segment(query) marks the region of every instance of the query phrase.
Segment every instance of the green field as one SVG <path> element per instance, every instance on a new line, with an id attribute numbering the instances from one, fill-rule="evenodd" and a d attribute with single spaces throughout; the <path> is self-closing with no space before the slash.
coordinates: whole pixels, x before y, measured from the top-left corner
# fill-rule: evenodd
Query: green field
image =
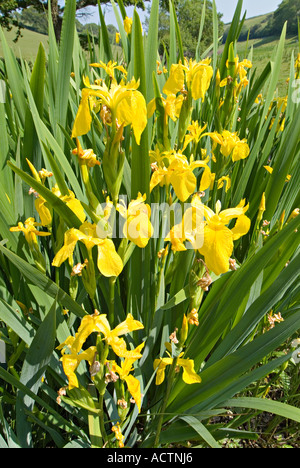
<path id="1" fill-rule="evenodd" d="M 237 43 L 237 52 L 241 60 L 249 56 L 253 47 L 253 54 L 252 59 L 253 67 L 257 69 L 257 76 L 259 76 L 272 56 L 272 55 L 278 44 L 278 38 L 270 37 L 265 38 L 251 39 L 248 41 L 242 41 Z M 294 50 L 295 59 L 297 57 L 298 49 L 298 40 L 296 36 L 292 38 L 287 38 L 285 44 L 285 48 L 281 65 L 281 71 L 278 86 L 278 95 L 282 96 L 286 95 L 287 88 L 287 84 L 286 80 L 288 79 L 290 72 L 291 55 Z"/>
<path id="2" fill-rule="evenodd" d="M 48 51 L 48 37 L 46 36 L 27 29 L 22 29 L 22 35 L 16 43 L 13 42 L 16 36 L 16 28 L 14 28 L 10 31 L 4 31 L 8 44 L 11 48 L 16 56 L 24 59 L 28 61 L 34 61 L 39 47 L 39 44 L 42 43 L 46 51 Z M 3 51 L 1 41 L 0 42 L 0 56 L 3 56 Z"/>
<path id="3" fill-rule="evenodd" d="M 253 54 L 252 61 L 254 66 L 257 70 L 257 75 L 260 75 L 268 62 L 272 57 L 272 55 L 277 46 L 278 41 L 278 37 L 270 36 L 264 36 L 264 29 L 269 21 L 270 17 L 272 13 L 256 16 L 245 20 L 241 32 L 241 37 L 244 38 L 248 36 L 248 32 L 250 37 L 249 41 L 243 40 L 237 43 L 237 52 L 240 59 L 248 57 L 252 47 L 253 47 Z M 298 38 L 296 37 L 287 37 L 285 44 L 285 48 L 282 61 L 280 77 L 278 85 L 278 94 L 282 96 L 286 95 L 287 87 L 286 81 L 289 76 L 290 72 L 291 55 L 293 51 L 296 59 L 299 48 Z M 231 24 L 226 24 L 224 27 L 224 35 L 226 38 L 230 25 Z M 262 35 L 254 39 L 252 38 L 254 31 L 256 36 Z"/>

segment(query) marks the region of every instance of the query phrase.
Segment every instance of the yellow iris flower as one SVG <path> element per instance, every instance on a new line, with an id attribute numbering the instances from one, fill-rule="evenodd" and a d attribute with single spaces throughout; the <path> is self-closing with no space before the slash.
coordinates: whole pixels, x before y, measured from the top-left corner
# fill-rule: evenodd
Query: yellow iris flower
<path id="1" fill-rule="evenodd" d="M 74 193 L 70 190 L 68 195 L 62 195 L 57 185 L 56 185 L 52 188 L 52 192 L 58 197 L 74 212 L 81 222 L 85 221 L 86 217 L 85 213 L 80 201 L 76 198 Z"/>
<path id="2" fill-rule="evenodd" d="M 26 240 L 30 246 L 36 246 L 37 244 L 37 237 L 35 236 L 49 236 L 52 234 L 48 232 L 38 231 L 35 226 L 40 226 L 41 224 L 36 222 L 34 218 L 32 217 L 31 217 L 26 220 L 24 224 L 21 222 L 18 223 L 18 226 L 12 227 L 10 229 L 11 232 L 23 232 Z"/>
<path id="3" fill-rule="evenodd" d="M 80 165 L 85 165 L 90 168 L 97 166 L 95 165 L 100 165 L 100 163 L 97 159 L 97 157 L 92 149 L 83 150 L 80 143 L 77 138 L 77 148 L 76 148 L 72 150 L 72 154 L 76 155 L 78 156 L 78 160 Z"/>
<path id="4" fill-rule="evenodd" d="M 100 61 L 99 63 L 93 63 L 89 65 L 96 68 L 101 68 L 105 70 L 105 71 L 112 81 L 116 82 L 114 71 L 117 70 L 121 71 L 124 75 L 125 77 L 127 76 L 127 72 L 123 66 L 121 65 L 117 65 L 117 62 L 115 62 L 109 61 L 106 65 L 104 62 Z"/>
<path id="5" fill-rule="evenodd" d="M 247 69 L 252 68 L 252 64 L 250 60 L 245 59 L 241 62 L 239 62 L 239 58 L 237 55 L 234 59 L 234 67 L 233 76 L 229 76 L 222 80 L 219 84 L 220 87 L 223 87 L 230 83 L 234 80 L 234 84 L 235 86 L 234 91 L 234 95 L 237 97 L 240 93 L 243 87 L 246 87 L 249 83 L 247 76 Z M 229 70 L 230 67 L 228 59 L 226 65 Z M 239 76 L 239 82 L 236 80 Z"/>
<path id="6" fill-rule="evenodd" d="M 227 193 L 231 186 L 231 178 L 230 180 L 229 176 L 222 176 L 219 180 L 218 178 L 217 187 L 218 189 L 222 188 L 224 185 L 225 183 L 225 192 Z"/>
<path id="7" fill-rule="evenodd" d="M 191 359 L 184 359 L 180 357 L 184 353 L 180 353 L 177 363 L 178 367 L 182 367 L 183 371 L 182 377 L 184 382 L 187 384 L 201 383 L 201 377 L 195 372 L 194 367 L 194 361 Z M 167 366 L 173 364 L 173 358 L 169 357 L 170 358 L 161 358 L 155 359 L 154 364 L 154 370 L 158 369 L 156 375 L 156 385 L 160 385 L 164 381 L 165 377 L 165 371 Z"/>
<path id="8" fill-rule="evenodd" d="M 108 361 L 108 364 L 111 371 L 118 374 L 120 378 L 126 382 L 129 392 L 135 401 L 140 413 L 141 407 L 141 400 L 142 398 L 141 393 L 140 384 L 139 380 L 129 373 L 133 371 L 133 363 L 138 359 L 134 358 L 125 358 L 125 360 L 121 362 L 121 366 L 117 365 L 116 361 Z M 141 351 L 145 344 L 143 343 L 135 349 L 137 352 Z"/>
<path id="9" fill-rule="evenodd" d="M 70 189 L 68 195 L 62 195 L 57 185 L 52 188 L 52 192 L 66 204 L 76 215 L 81 222 L 85 221 L 86 217 L 85 213 L 80 201 L 76 198 L 74 193 Z M 39 195 L 35 202 L 35 207 L 39 215 L 41 220 L 41 224 L 44 226 L 49 226 L 52 222 L 52 209 L 44 198 Z"/>
<path id="10" fill-rule="evenodd" d="M 203 209 L 204 205 L 199 203 L 195 203 L 196 197 L 193 197 L 191 204 L 192 206 L 185 210 L 181 223 L 177 224 L 171 228 L 170 232 L 166 235 L 165 241 L 170 241 L 172 245 L 172 250 L 176 252 L 177 251 L 183 251 L 187 250 L 187 249 L 184 243 L 187 241 L 191 243 L 193 249 L 196 250 L 203 246 L 204 230 L 204 213 Z"/>
<path id="11" fill-rule="evenodd" d="M 143 248 L 147 245 L 149 240 L 153 234 L 153 227 L 150 221 L 151 213 L 151 209 L 149 205 L 144 203 L 146 199 L 146 193 L 142 196 L 139 192 L 137 199 L 133 200 L 129 204 L 127 209 L 125 205 L 122 201 L 116 207 L 122 217 L 126 219 L 123 228 L 123 233 L 125 237 L 137 245 L 138 247 Z"/>
<path id="12" fill-rule="evenodd" d="M 109 110 L 111 114 L 111 119 L 114 124 L 120 126 L 124 126 L 131 125 L 133 129 L 134 134 L 137 144 L 140 144 L 141 135 L 147 124 L 147 115 L 146 102 L 144 97 L 137 89 L 140 83 L 133 78 L 129 83 L 125 84 L 122 82 L 119 84 L 113 82 L 109 88 L 103 83 L 100 85 L 95 85 L 82 89 L 82 96 L 78 111 L 75 120 L 72 132 L 72 138 L 83 135 L 89 132 L 92 120 L 89 98 L 98 98 L 103 106 Z"/>
<path id="13" fill-rule="evenodd" d="M 205 59 L 199 62 L 191 59 L 189 61 L 185 58 L 185 64 L 184 69 L 186 73 L 187 88 L 191 90 L 191 93 L 194 100 L 200 99 L 204 100 L 207 91 L 210 85 L 211 80 L 213 75 L 213 69 L 210 65 L 211 59 Z"/>
<path id="14" fill-rule="evenodd" d="M 133 22 L 132 18 L 130 18 L 126 16 L 123 22 L 124 28 L 126 33 L 129 34 L 130 34 L 132 30 L 132 26 Z"/>
<path id="15" fill-rule="evenodd" d="M 97 225 L 86 222 L 81 225 L 79 230 L 74 228 L 70 229 L 65 233 L 63 246 L 56 255 L 52 263 L 53 266 L 59 267 L 63 262 L 72 257 L 77 243 L 79 241 L 84 243 L 88 251 L 91 252 L 93 247 L 97 245 L 98 253 L 98 258 L 97 262 L 99 270 L 106 277 L 118 276 L 121 272 L 123 268 L 123 264 L 121 259 L 117 253 L 114 244 L 112 240 L 107 238 L 102 239 L 97 236 Z"/>
<path id="16" fill-rule="evenodd" d="M 143 345 L 138 346 L 135 350 L 127 350 L 126 344 L 123 338 L 118 338 L 121 336 L 135 330 L 142 329 L 143 325 L 138 321 L 133 319 L 132 315 L 128 314 L 126 320 L 119 324 L 116 328 L 112 330 L 105 314 L 99 314 L 96 310 L 95 314 L 85 316 L 82 320 L 75 337 L 69 336 L 64 343 L 59 345 L 57 349 L 62 350 L 62 361 L 64 370 L 69 382 L 69 390 L 78 386 L 78 380 L 75 371 L 82 360 L 86 360 L 92 365 L 96 351 L 96 347 L 92 346 L 85 351 L 81 351 L 84 344 L 89 336 L 94 332 L 102 334 L 106 342 L 118 356 L 133 360 L 133 361 L 142 357 L 141 352 Z M 69 349 L 69 354 L 66 354 L 66 349 Z"/>
<path id="17" fill-rule="evenodd" d="M 218 200 L 216 204 L 216 213 L 201 202 L 200 198 L 196 194 L 193 198 L 191 203 L 192 207 L 187 209 L 183 217 L 182 223 L 174 226 L 164 240 L 172 242 L 172 250 L 177 251 L 182 251 L 186 250 L 184 242 L 189 241 L 194 249 L 199 251 L 204 257 L 208 270 L 213 271 L 217 276 L 229 270 L 229 260 L 233 251 L 233 242 L 238 239 L 249 231 L 251 222 L 245 214 L 248 208 L 243 199 L 237 207 L 221 211 L 221 204 Z M 235 225 L 231 230 L 227 226 L 230 221 L 236 217 Z"/>
<path id="18" fill-rule="evenodd" d="M 210 186 L 211 180 L 211 172 L 208 165 L 209 157 L 202 161 L 198 160 L 194 161 L 192 156 L 189 162 L 184 154 L 173 151 L 163 153 L 163 159 L 169 161 L 169 165 L 167 167 L 162 164 L 153 172 L 150 183 L 150 190 L 152 191 L 155 186 L 172 185 L 174 189 L 175 193 L 179 200 L 183 202 L 187 200 L 190 195 L 195 191 L 197 184 L 197 180 L 193 172 L 196 168 L 203 167 L 204 171 L 201 178 L 199 190 L 202 191 L 206 190 Z"/>
<path id="19" fill-rule="evenodd" d="M 210 135 L 214 141 L 213 151 L 218 144 L 220 144 L 220 150 L 221 154 L 226 157 L 231 156 L 233 162 L 243 159 L 247 158 L 250 152 L 250 149 L 245 138 L 241 140 L 238 136 L 236 131 L 233 133 L 226 130 L 223 130 L 222 134 L 217 133 L 219 132 L 214 132 Z"/>
<path id="20" fill-rule="evenodd" d="M 233 241 L 238 239 L 249 231 L 251 223 L 250 219 L 245 214 L 249 206 L 245 205 L 245 200 L 242 200 L 235 208 L 231 208 L 221 211 L 221 204 L 218 200 L 216 204 L 216 213 L 208 207 L 202 204 L 205 221 L 203 236 L 203 246 L 197 250 L 203 255 L 208 269 L 212 271 L 217 275 L 227 272 L 229 269 L 229 260 L 233 251 Z M 236 218 L 236 222 L 234 227 L 230 230 L 227 226 L 231 220 Z"/>
<path id="21" fill-rule="evenodd" d="M 248 144 L 246 139 L 240 140 L 236 133 L 232 133 L 226 130 L 223 130 L 222 135 L 223 142 L 221 146 L 220 151 L 226 158 L 231 154 L 232 160 L 234 162 L 239 160 L 244 159 L 249 155 L 250 151 Z"/>
<path id="22" fill-rule="evenodd" d="M 190 124 L 187 128 L 188 134 L 186 134 L 182 151 L 184 151 L 188 144 L 193 141 L 197 144 L 200 140 L 202 138 L 205 136 L 210 136 L 215 143 L 217 143 L 222 144 L 223 142 L 222 138 L 218 133 L 214 132 L 207 132 L 203 133 L 207 126 L 206 124 L 202 127 L 200 127 L 198 121 L 192 121 L 191 126 Z"/>
<path id="23" fill-rule="evenodd" d="M 196 100 L 201 98 L 203 100 L 208 89 L 213 75 L 213 69 L 210 65 L 210 59 L 206 59 L 199 62 L 191 59 L 187 61 L 186 57 L 184 65 L 180 62 L 179 64 L 172 64 L 170 71 L 169 77 L 163 88 L 163 92 L 166 94 L 175 94 L 184 88 L 185 76 L 186 78 L 187 89 L 191 92 L 192 99 Z"/>
<path id="24" fill-rule="evenodd" d="M 64 351 L 62 353 L 63 355 L 61 359 L 63 367 L 64 372 L 68 379 L 68 386 L 69 390 L 79 387 L 78 379 L 75 372 L 82 360 L 88 361 L 91 367 L 93 363 L 96 352 L 96 346 L 90 346 L 87 350 L 83 351 L 79 354 L 75 353 L 72 348 L 71 341 L 69 338 L 68 346 L 70 350 L 70 354 L 65 354 Z M 62 347 L 58 347 L 59 350 Z M 74 338 L 75 337 L 69 337 Z"/>
<path id="25" fill-rule="evenodd" d="M 164 114 L 165 124 L 167 124 L 169 116 L 175 122 L 179 117 L 184 98 L 183 95 L 175 96 L 177 94 L 169 93 L 166 98 L 161 95 L 161 100 L 163 104 L 164 110 Z M 154 97 L 149 103 L 147 107 L 147 113 L 149 119 L 152 116 L 156 107 L 156 100 Z"/>

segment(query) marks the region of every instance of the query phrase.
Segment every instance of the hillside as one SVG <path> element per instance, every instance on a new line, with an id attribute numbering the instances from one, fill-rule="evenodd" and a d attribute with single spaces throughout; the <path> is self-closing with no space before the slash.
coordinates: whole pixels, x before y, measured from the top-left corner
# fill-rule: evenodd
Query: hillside
<path id="1" fill-rule="evenodd" d="M 26 29 L 22 29 L 22 35 L 16 43 L 13 42 L 16 36 L 16 28 L 12 28 L 12 30 L 10 31 L 3 30 L 8 43 L 15 55 L 29 61 L 34 61 L 39 47 L 39 44 L 42 43 L 46 51 L 48 51 L 48 36 Z M 1 41 L 0 42 L 0 55 L 2 58 L 3 53 Z"/>
<path id="2" fill-rule="evenodd" d="M 274 50 L 277 46 L 279 37 L 274 35 L 269 35 L 270 31 L 269 27 L 270 21 L 273 15 L 273 12 L 249 18 L 244 21 L 236 51 L 241 59 L 246 58 L 250 51 L 251 47 L 253 47 L 253 63 L 256 69 L 258 75 L 262 72 L 268 62 L 271 58 Z M 287 90 L 287 85 L 286 81 L 289 76 L 291 55 L 293 50 L 296 57 L 299 50 L 299 45 L 297 36 L 292 37 L 287 37 L 285 44 L 285 48 L 281 68 L 278 90 L 279 95 L 284 96 Z M 225 42 L 229 29 L 231 23 L 224 25 L 224 31 L 223 42 Z"/>
<path id="3" fill-rule="evenodd" d="M 260 74 L 270 59 L 274 50 L 277 46 L 278 38 L 273 36 L 267 37 L 253 38 L 249 40 L 240 40 L 237 45 L 237 52 L 241 60 L 247 57 L 250 51 L 253 46 L 253 62 L 258 74 Z M 17 57 L 21 56 L 28 61 L 34 61 L 41 41 L 48 52 L 48 36 L 26 29 L 22 30 L 22 36 L 17 43 L 12 42 L 16 35 L 16 28 L 9 32 L 3 30 L 9 45 L 15 53 Z M 289 73 L 290 62 L 292 49 L 296 57 L 298 50 L 298 41 L 296 37 L 286 39 L 285 49 L 281 69 L 281 76 L 278 91 L 280 95 L 285 95 L 287 88 L 286 83 Z M 263 28 L 272 13 L 267 14 L 246 19 L 242 31 L 241 38 L 246 37 L 247 39 L 248 30 L 255 30 L 258 35 Z M 227 35 L 229 24 L 225 25 L 224 34 Z M 0 43 L 0 57 L 3 55 L 1 41 Z M 247 31 L 244 37 L 243 31 Z"/>
<path id="4" fill-rule="evenodd" d="M 250 30 L 250 38 L 252 39 L 265 37 L 269 22 L 274 12 L 271 12 L 266 14 L 248 18 L 244 22 L 240 36 L 240 40 L 246 40 Z M 223 42 L 225 42 L 229 29 L 230 23 L 224 25 L 224 31 Z"/>
<path id="5" fill-rule="evenodd" d="M 251 39 L 248 41 L 240 41 L 237 45 L 237 52 L 241 60 L 242 59 L 248 56 L 251 47 L 253 47 L 253 64 L 257 71 L 257 76 L 259 76 L 271 58 L 273 53 L 277 46 L 278 42 L 278 37 L 265 37 L 267 38 L 255 39 Z M 287 92 L 287 79 L 290 73 L 290 67 L 292 50 L 296 58 L 299 47 L 297 37 L 293 38 L 286 38 L 285 47 L 282 59 L 280 77 L 278 83 L 278 94 L 281 96 L 285 96 Z"/>

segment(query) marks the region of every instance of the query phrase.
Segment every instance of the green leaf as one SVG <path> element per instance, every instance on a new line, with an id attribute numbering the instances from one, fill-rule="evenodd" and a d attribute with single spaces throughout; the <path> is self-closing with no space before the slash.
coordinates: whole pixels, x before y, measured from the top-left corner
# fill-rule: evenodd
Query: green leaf
<path id="1" fill-rule="evenodd" d="M 114 13 L 118 26 L 121 37 L 123 53 L 124 53 L 124 58 L 125 62 L 129 64 L 130 60 L 130 51 L 128 38 L 125 30 L 124 27 L 122 19 L 121 19 L 116 5 L 114 1 L 115 0 L 112 0 L 111 3 L 113 7 Z M 122 11 L 122 7 L 120 5 L 121 13 Z M 119 2 L 118 1 L 119 5 L 123 3 Z M 125 10 L 125 14 L 126 16 L 126 12 Z M 124 10 L 124 5 L 123 8 Z"/>
<path id="2" fill-rule="evenodd" d="M 91 395 L 84 387 L 79 387 L 81 388 L 73 388 L 72 390 L 68 390 L 67 394 L 68 398 L 63 397 L 63 400 L 67 402 L 69 404 L 73 406 L 82 408 L 94 414 L 99 415 L 99 408 L 98 410 Z"/>
<path id="3" fill-rule="evenodd" d="M 27 280 L 29 284 L 34 284 L 40 288 L 46 294 L 55 299 L 65 307 L 77 316 L 82 317 L 86 315 L 86 312 L 81 308 L 79 304 L 75 301 L 64 291 L 55 283 L 49 278 L 27 262 L 0 244 L 0 251 L 19 269 L 22 274 Z"/>
<path id="4" fill-rule="evenodd" d="M 30 187 L 34 188 L 51 206 L 57 213 L 59 215 L 64 219 L 66 223 L 70 228 L 74 227 L 79 228 L 82 223 L 81 222 L 73 211 L 58 197 L 51 191 L 46 187 L 28 174 L 23 171 L 9 161 L 7 164 L 13 171 L 21 177 L 23 181 L 27 183 Z"/>
<path id="5" fill-rule="evenodd" d="M 294 406 L 284 403 L 277 401 L 271 400 L 266 398 L 246 397 L 239 397 L 237 398 L 229 399 L 223 403 L 223 406 L 227 407 L 244 408 L 248 408 L 262 411 L 263 412 L 269 412 L 283 417 L 283 418 L 292 420 L 300 423 L 300 409 Z"/>
<path id="6" fill-rule="evenodd" d="M 219 70 L 220 68 L 220 73 L 221 79 L 224 79 L 226 75 L 226 63 L 228 56 L 229 48 L 230 44 L 235 42 L 238 38 L 239 25 L 243 2 L 243 0 L 238 0 L 238 1 L 233 18 L 231 22 L 226 41 L 223 51 L 222 55 Z"/>
<path id="7" fill-rule="evenodd" d="M 196 417 L 192 416 L 180 416 L 180 418 L 190 425 L 199 435 L 211 448 L 222 448 L 220 445 L 214 438 L 208 430 L 201 421 L 199 421 Z"/>
<path id="8" fill-rule="evenodd" d="M 130 259 L 130 265 L 132 277 L 136 279 L 132 282 L 131 295 L 131 304 L 135 312 L 132 314 L 136 316 L 144 311 L 146 315 L 144 318 L 144 324 L 148 319 L 145 317 L 150 314 L 150 241 L 146 248 L 134 250 Z M 148 127 L 147 125 L 141 136 L 140 146 L 133 137 L 132 144 L 131 179 L 131 198 L 135 199 L 139 192 L 146 195 L 146 199 L 149 203 L 150 191 L 150 170 L 148 140 Z M 140 86 L 139 90 L 146 99 L 147 88 L 142 31 L 140 20 L 138 14 L 135 9 L 134 13 L 132 34 L 134 58 L 134 75 L 136 79 L 140 79 Z"/>
<path id="9" fill-rule="evenodd" d="M 23 364 L 20 378 L 20 382 L 27 387 L 33 392 L 37 394 L 50 361 L 55 346 L 56 330 L 56 301 L 55 301 L 36 333 L 26 354 Z M 18 438 L 23 448 L 28 447 L 32 447 L 33 442 L 32 439 L 31 424 L 27 421 L 27 417 L 25 411 L 33 411 L 34 400 L 26 395 L 20 390 L 17 395 L 16 404 L 16 425 Z"/>
<path id="10" fill-rule="evenodd" d="M 45 51 L 41 42 L 40 44 L 37 55 L 32 72 L 30 83 L 31 92 L 36 105 L 37 110 L 42 119 L 43 115 L 44 97 L 45 75 L 46 67 L 46 60 Z M 23 157 L 35 161 L 34 155 L 34 151 L 37 143 L 37 137 L 33 120 L 29 107 L 27 107 L 26 112 L 24 133 L 23 152 Z"/>
<path id="11" fill-rule="evenodd" d="M 9 327 L 29 346 L 34 336 L 34 329 L 30 324 L 23 316 L 18 313 L 17 304 L 15 302 L 15 308 L 10 305 L 5 301 L 0 297 L 0 320 L 2 321 Z"/>
<path id="12" fill-rule="evenodd" d="M 72 69 L 72 56 L 74 41 L 75 25 L 76 3 L 74 0 L 66 0 L 62 25 L 59 54 L 55 100 L 55 110 L 56 124 L 58 124 L 65 128 L 68 105 L 70 82 L 70 76 Z M 61 139 L 61 134 L 56 127 L 55 132 Z"/>
<path id="13" fill-rule="evenodd" d="M 182 41 L 181 35 L 177 18 L 174 0 L 170 0 L 170 31 L 175 29 L 176 35 L 175 42 L 174 40 L 174 36 L 173 39 L 172 38 L 173 45 L 172 47 L 176 46 L 176 38 L 177 38 L 178 47 L 179 51 L 179 58 L 183 64 L 184 62 L 184 55 Z M 172 53 L 173 58 L 176 54 L 176 48 Z M 171 62 L 172 63 L 177 63 L 177 58 L 176 60 Z M 171 48 L 171 39 L 170 41 L 170 50 Z M 170 54 L 170 59 L 171 57 L 171 52 Z M 173 33 L 173 37 L 174 35 L 174 31 Z"/>
<path id="14" fill-rule="evenodd" d="M 98 9 L 100 18 L 101 30 L 102 39 L 104 48 L 105 56 L 105 63 L 109 62 L 109 61 L 113 60 L 112 52 L 110 43 L 109 39 L 109 35 L 107 29 L 106 24 L 103 13 L 101 7 L 100 1 L 98 0 Z"/>
<path id="15" fill-rule="evenodd" d="M 170 309 L 186 300 L 190 297 L 190 290 L 189 285 L 187 285 L 178 292 L 165 304 L 161 307 L 161 310 L 165 310 Z"/>
<path id="16" fill-rule="evenodd" d="M 203 3 L 201 17 L 199 29 L 198 40 L 195 54 L 195 58 L 197 62 L 199 61 L 200 57 L 200 49 L 202 36 L 205 20 L 206 2 L 206 0 L 204 0 Z"/>
<path id="17" fill-rule="evenodd" d="M 208 365 L 211 365 L 223 357 L 236 349 L 251 333 L 255 327 L 268 311 L 270 311 L 285 295 L 293 283 L 297 283 L 297 279 L 300 275 L 300 254 L 298 254 L 293 261 L 288 264 L 287 266 L 270 286 L 270 287 L 259 296 L 245 312 L 238 324 L 229 332 L 208 361 Z"/>
<path id="18" fill-rule="evenodd" d="M 24 85 L 24 80 L 21 73 L 16 59 L 13 53 L 11 48 L 7 44 L 6 38 L 1 27 L 0 28 L 0 34 L 1 44 L 3 49 L 3 53 L 5 61 L 8 83 L 10 89 L 13 96 L 13 101 L 16 107 L 17 112 L 21 122 L 22 127 L 24 127 L 25 121 L 25 115 L 27 106 L 26 103 Z"/>
<path id="19" fill-rule="evenodd" d="M 266 195 L 266 210 L 264 214 L 265 219 L 271 220 L 280 199 L 285 183 L 286 178 L 292 165 L 293 159 L 297 157 L 298 162 L 299 160 L 299 145 L 300 123 L 300 106 L 296 112 L 292 124 L 290 124 L 284 139 L 281 144 L 280 148 L 276 155 L 276 159 L 274 164 L 273 171 L 267 185 L 265 193 Z M 281 209 L 285 209 L 284 205 Z"/>
<path id="20" fill-rule="evenodd" d="M 156 70 L 156 66 L 158 43 L 158 27 L 159 5 L 159 0 L 154 0 L 152 1 L 149 24 L 146 47 L 145 53 L 145 57 L 146 77 L 148 77 L 147 81 L 146 90 L 147 104 L 153 98 L 154 94 L 152 81 L 150 78 Z"/>
<path id="21" fill-rule="evenodd" d="M 7 371 L 0 367 L 0 378 L 12 386 L 18 389 L 31 398 L 40 406 L 49 412 L 49 414 L 54 416 L 57 421 L 62 428 L 67 428 L 79 436 L 82 436 L 81 432 L 73 422 L 66 419 L 61 416 L 58 412 L 54 410 L 52 406 L 39 396 L 23 384 L 14 376 Z"/>
<path id="22" fill-rule="evenodd" d="M 278 324 L 274 328 L 259 336 L 249 343 L 223 358 L 201 372 L 202 381 L 200 384 L 188 385 L 181 389 L 180 393 L 176 392 L 178 398 L 172 395 L 173 401 L 167 408 L 167 413 L 174 413 L 190 411 L 193 412 L 214 407 L 214 403 L 218 405 L 227 387 L 234 386 L 236 381 L 246 375 L 253 366 L 260 362 L 262 358 L 266 356 L 287 340 L 300 326 L 300 312 L 297 310 L 290 312 L 289 316 L 282 322 Z M 277 361 L 272 364 L 276 368 Z M 290 358 L 285 355 L 285 359 Z M 243 390 L 240 387 L 239 391 Z"/>
<path id="23" fill-rule="evenodd" d="M 270 77 L 269 83 L 268 84 L 267 93 L 266 97 L 264 101 L 263 116 L 267 115 L 270 104 L 274 97 L 274 92 L 275 92 L 279 76 L 280 76 L 281 65 L 285 42 L 287 23 L 285 22 L 278 44 L 277 48 L 274 52 L 275 56 L 274 60 L 271 60 L 272 71 Z M 259 129 L 260 129 L 263 124 L 263 119 L 261 119 Z"/>

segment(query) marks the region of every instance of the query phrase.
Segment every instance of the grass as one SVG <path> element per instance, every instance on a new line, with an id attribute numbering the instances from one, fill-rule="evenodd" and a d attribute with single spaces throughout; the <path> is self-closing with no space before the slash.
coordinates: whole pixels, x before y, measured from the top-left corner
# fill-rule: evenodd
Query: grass
<path id="1" fill-rule="evenodd" d="M 273 13 L 268 13 L 266 14 L 260 15 L 245 19 L 242 29 L 241 33 L 247 35 L 250 29 L 250 33 L 255 29 L 257 32 L 263 30 L 266 26 L 269 20 Z M 230 23 L 228 23 L 224 25 L 224 34 L 226 37 L 229 30 L 230 24 Z"/>
<path id="2" fill-rule="evenodd" d="M 253 54 L 252 61 L 255 65 L 257 77 L 259 76 L 265 67 L 268 61 L 271 60 L 273 52 L 277 46 L 279 38 L 274 36 L 264 36 L 264 29 L 273 13 L 268 13 L 266 14 L 245 19 L 241 33 L 241 39 L 237 44 L 237 52 L 240 58 L 241 59 L 246 58 L 250 51 L 251 47 L 253 47 Z M 290 63 L 292 51 L 294 51 L 295 57 L 299 51 L 298 48 L 298 38 L 296 37 L 289 37 L 286 39 L 284 52 L 282 61 L 279 81 L 277 90 L 280 97 L 285 96 L 287 92 L 287 85 L 286 81 L 290 74 Z M 230 25 L 230 23 L 224 26 L 224 37 L 227 36 Z M 257 37 L 261 31 L 261 37 L 251 38 L 251 34 L 254 30 Z M 243 39 L 248 35 L 250 31 L 250 38 L 248 41 Z M 220 49 L 223 50 L 223 45 Z"/>
<path id="3" fill-rule="evenodd" d="M 253 61 L 257 69 L 257 75 L 260 75 L 267 63 L 271 58 L 275 48 L 277 47 L 278 42 L 278 38 L 268 37 L 269 38 L 256 39 L 250 40 L 248 45 L 249 47 L 253 46 Z M 290 63 L 292 51 L 294 51 L 295 57 L 297 56 L 298 44 L 296 36 L 291 38 L 286 38 L 285 47 L 281 64 L 281 68 L 280 77 L 278 83 L 278 92 L 279 96 L 285 96 L 287 93 L 287 83 L 286 81 L 290 74 Z M 246 42 L 242 43 L 238 43 L 238 50 L 241 54 L 244 49 L 245 51 Z"/>
<path id="4" fill-rule="evenodd" d="M 4 33 L 8 42 L 9 47 L 11 48 L 14 53 L 16 57 L 21 57 L 28 61 L 34 62 L 36 56 L 38 51 L 39 45 L 42 42 L 47 53 L 48 50 L 48 36 L 41 34 L 35 32 L 27 29 L 22 29 L 22 36 L 15 44 L 14 41 L 16 34 L 17 28 L 13 28 L 9 31 L 4 30 Z M 0 56 L 3 57 L 3 50 L 2 45 L 0 40 Z"/>
<path id="5" fill-rule="evenodd" d="M 237 44 L 237 53 L 239 56 L 240 60 L 248 57 L 252 47 L 253 47 L 253 53 L 252 62 L 257 70 L 256 73 L 259 76 L 271 58 L 274 51 L 278 44 L 278 38 L 271 36 L 270 37 L 251 39 L 248 41 L 239 41 Z M 287 91 L 287 83 L 286 81 L 290 73 L 290 63 L 292 51 L 294 51 L 295 57 L 297 56 L 298 48 L 298 40 L 296 36 L 294 37 L 290 37 L 286 39 L 284 52 L 281 66 L 281 70 L 277 88 L 278 96 L 282 97 L 286 95 Z M 220 50 L 220 53 L 223 49 L 223 45 Z"/>

